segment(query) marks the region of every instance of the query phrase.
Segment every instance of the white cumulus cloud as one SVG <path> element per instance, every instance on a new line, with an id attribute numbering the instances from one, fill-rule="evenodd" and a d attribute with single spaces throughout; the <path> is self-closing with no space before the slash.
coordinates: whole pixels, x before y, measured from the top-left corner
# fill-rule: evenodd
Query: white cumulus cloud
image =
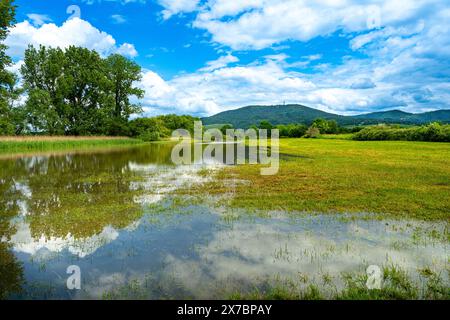
<path id="1" fill-rule="evenodd" d="M 163 19 L 168 19 L 174 15 L 176 15 L 182 13 L 186 13 L 195 11 L 198 7 L 200 2 L 200 0 L 158 0 L 159 4 L 165 8 L 162 12 Z"/>
<path id="2" fill-rule="evenodd" d="M 14 58 L 22 58 L 25 50 L 30 45 L 36 46 L 41 45 L 65 48 L 71 45 L 85 47 L 98 52 L 102 55 L 106 55 L 117 52 L 132 57 L 136 56 L 137 52 L 133 45 L 127 43 L 117 46 L 116 41 L 111 35 L 96 28 L 86 21 L 79 18 L 74 18 L 64 22 L 61 26 L 51 23 L 45 23 L 40 26 L 36 26 L 27 21 L 20 22 L 10 29 L 10 32 L 5 42 L 8 47 L 7 53 Z"/>

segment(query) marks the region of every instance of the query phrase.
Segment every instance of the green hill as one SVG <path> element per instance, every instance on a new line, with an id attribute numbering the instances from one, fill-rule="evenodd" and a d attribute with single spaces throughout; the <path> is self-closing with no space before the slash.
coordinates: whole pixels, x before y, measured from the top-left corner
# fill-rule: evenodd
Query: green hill
<path id="1" fill-rule="evenodd" d="M 382 112 L 377 112 L 354 116 L 344 116 L 325 112 L 301 105 L 277 105 L 273 106 L 249 106 L 233 110 L 223 112 L 213 116 L 201 119 L 205 125 L 210 125 L 224 123 L 232 124 L 236 128 L 247 128 L 264 120 L 268 121 L 274 125 L 296 123 L 302 123 L 308 125 L 318 118 L 322 118 L 330 120 L 335 120 L 341 125 L 355 125 L 385 123 L 419 124 L 437 121 L 450 123 L 450 110 L 441 110 L 417 114 L 408 113 L 398 110 L 394 110 Z"/>
<path id="2" fill-rule="evenodd" d="M 275 125 L 281 124 L 298 123 L 308 124 L 318 118 L 331 119 L 343 118 L 337 115 L 300 105 L 279 105 L 277 106 L 249 106 L 234 110 L 226 111 L 213 116 L 202 119 L 203 123 L 207 125 L 219 123 L 228 123 L 237 128 L 247 128 L 254 124 L 259 124 L 261 121 L 266 120 Z"/>

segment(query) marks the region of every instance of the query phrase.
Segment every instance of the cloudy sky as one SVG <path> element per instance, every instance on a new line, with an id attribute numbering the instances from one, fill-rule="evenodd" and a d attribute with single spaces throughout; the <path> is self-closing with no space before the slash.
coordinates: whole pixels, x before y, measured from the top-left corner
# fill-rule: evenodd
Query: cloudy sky
<path id="1" fill-rule="evenodd" d="M 141 102 L 147 115 L 173 113 L 203 116 L 252 104 L 270 104 L 297 103 L 341 114 L 353 114 L 392 109 L 416 112 L 440 109 L 450 109 L 450 3 L 446 0 L 359 0 L 128 0 L 15 0 L 18 6 L 17 23 L 7 39 L 8 51 L 16 63 L 11 69 L 18 70 L 27 44 L 65 47 L 73 44 L 96 50 L 103 56 L 117 52 L 135 60 L 143 69 L 143 79 L 139 85 L 147 91 L 145 97 Z"/>

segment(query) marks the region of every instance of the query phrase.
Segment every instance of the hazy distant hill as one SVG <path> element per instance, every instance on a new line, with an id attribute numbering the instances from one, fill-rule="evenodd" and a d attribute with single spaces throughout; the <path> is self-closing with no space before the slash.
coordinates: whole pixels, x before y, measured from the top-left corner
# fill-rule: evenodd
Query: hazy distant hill
<path id="1" fill-rule="evenodd" d="M 393 123 L 416 124 L 426 123 L 434 121 L 438 121 L 450 123 L 450 110 L 441 110 L 417 114 L 408 113 L 398 110 L 394 110 L 382 112 L 377 112 L 354 116 L 344 116 L 325 112 L 301 105 L 278 105 L 274 106 L 249 106 L 233 110 L 223 112 L 213 116 L 201 119 L 205 125 L 220 124 L 231 124 L 237 128 L 247 128 L 254 124 L 258 124 L 265 119 L 274 125 L 281 124 L 300 123 L 309 124 L 317 118 L 332 119 L 336 120 L 339 124 L 344 125 L 372 124 L 377 123 Z"/>
<path id="2" fill-rule="evenodd" d="M 398 110 L 390 110 L 392 111 L 377 112 L 355 116 L 353 117 L 354 119 L 373 120 L 377 120 L 381 122 L 409 123 L 418 124 L 431 122 L 436 121 L 446 122 L 446 123 L 450 122 L 450 110 L 439 110 L 435 111 L 416 114 L 409 113 Z"/>

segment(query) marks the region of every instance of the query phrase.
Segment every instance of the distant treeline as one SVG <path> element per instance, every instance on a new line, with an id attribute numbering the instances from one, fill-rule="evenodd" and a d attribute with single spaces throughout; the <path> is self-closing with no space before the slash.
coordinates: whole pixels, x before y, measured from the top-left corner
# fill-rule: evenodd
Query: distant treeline
<path id="1" fill-rule="evenodd" d="M 343 127 L 338 125 L 337 121 L 322 119 L 320 118 L 313 121 L 311 125 L 307 126 L 302 124 L 274 125 L 267 121 L 263 121 L 258 125 L 250 126 L 254 129 L 265 129 L 269 131 L 273 129 L 278 129 L 280 137 L 297 138 L 303 137 L 308 138 L 314 138 L 318 137 L 322 134 L 353 134 L 352 138 L 355 140 L 365 141 L 386 140 L 421 141 L 442 142 L 450 142 L 450 125 L 446 124 L 441 124 L 436 122 L 421 126 L 406 127 L 401 125 L 388 125 L 362 126 Z M 225 134 L 226 130 L 233 127 L 230 125 L 224 125 L 221 130 Z"/>
<path id="2" fill-rule="evenodd" d="M 156 141 L 162 138 L 170 137 L 173 131 L 179 129 L 185 129 L 192 133 L 194 130 L 194 121 L 199 121 L 201 119 L 186 115 L 179 116 L 177 115 L 163 115 L 150 118 L 138 118 L 129 122 L 129 135 L 140 139 L 144 141 Z"/>
<path id="3" fill-rule="evenodd" d="M 258 125 L 254 125 L 250 128 L 259 129 L 268 129 L 266 130 L 278 129 L 281 137 L 297 138 L 304 137 L 315 137 L 321 134 L 333 134 L 350 133 L 354 133 L 359 131 L 364 127 L 347 127 L 339 126 L 335 120 L 329 120 L 318 118 L 313 121 L 310 126 L 302 124 L 273 125 L 267 121 L 263 121 Z"/>
<path id="4" fill-rule="evenodd" d="M 407 127 L 407 128 L 396 126 L 389 126 L 383 125 L 367 127 L 356 133 L 353 137 L 354 140 L 363 140 L 367 141 L 384 140 L 393 140 L 416 141 L 448 142 L 450 142 L 450 125 L 444 125 L 437 123 L 433 123 L 423 126 Z"/>

